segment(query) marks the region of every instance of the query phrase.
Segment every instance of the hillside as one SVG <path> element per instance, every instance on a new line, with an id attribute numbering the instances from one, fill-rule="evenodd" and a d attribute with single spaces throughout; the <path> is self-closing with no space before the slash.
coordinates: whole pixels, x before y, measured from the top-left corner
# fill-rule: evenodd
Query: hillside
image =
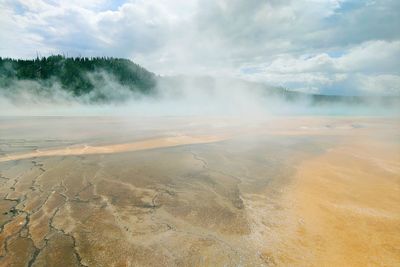
<path id="1" fill-rule="evenodd" d="M 60 55 L 38 58 L 31 60 L 27 60 L 4 58 L 0 58 L 0 89 L 11 88 L 15 81 L 33 81 L 37 82 L 44 87 L 50 87 L 55 83 L 59 83 L 62 89 L 76 96 L 84 95 L 89 93 L 100 83 L 106 84 L 110 79 L 119 84 L 125 86 L 131 90 L 146 94 L 150 93 L 154 90 L 156 83 L 156 75 L 127 59 L 98 57 L 89 58 L 85 57 L 67 58 Z"/>

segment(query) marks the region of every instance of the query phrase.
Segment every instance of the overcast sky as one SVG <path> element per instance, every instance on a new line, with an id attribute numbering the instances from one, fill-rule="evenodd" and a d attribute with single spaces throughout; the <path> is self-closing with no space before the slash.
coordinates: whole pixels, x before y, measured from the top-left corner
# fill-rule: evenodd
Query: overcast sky
<path id="1" fill-rule="evenodd" d="M 67 1 L 45 0 L 0 0 L 0 57 L 33 58 L 38 53 L 43 56 L 61 53 L 71 56 L 109 56 L 129 58 L 156 73 L 164 75 L 191 74 L 231 76 L 307 92 L 350 94 L 400 94 L 400 0 L 217 0 L 71 0 Z"/>

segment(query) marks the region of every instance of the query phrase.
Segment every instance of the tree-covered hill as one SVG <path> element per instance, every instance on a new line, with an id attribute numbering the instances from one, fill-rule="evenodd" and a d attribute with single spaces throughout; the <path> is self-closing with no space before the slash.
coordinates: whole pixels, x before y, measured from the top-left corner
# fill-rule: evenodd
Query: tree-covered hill
<path id="1" fill-rule="evenodd" d="M 60 84 L 62 89 L 75 96 L 80 96 L 90 93 L 95 87 L 99 80 L 104 79 L 103 83 L 107 82 L 105 77 L 109 78 L 121 85 L 128 88 L 133 91 L 147 94 L 152 92 L 155 88 L 156 84 L 156 75 L 127 59 L 102 57 L 91 57 L 93 58 L 81 57 L 69 58 L 59 55 L 45 57 L 29 60 L 2 58 L 0 56 L 0 89 L 11 88 L 14 82 L 24 80 L 39 82 L 43 86 L 50 86 L 56 82 Z"/>

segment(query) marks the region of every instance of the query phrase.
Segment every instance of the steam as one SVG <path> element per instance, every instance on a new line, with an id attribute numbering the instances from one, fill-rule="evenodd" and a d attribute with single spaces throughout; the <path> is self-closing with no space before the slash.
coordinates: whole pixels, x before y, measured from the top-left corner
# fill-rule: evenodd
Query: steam
<path id="1" fill-rule="evenodd" d="M 86 94 L 80 96 L 76 96 L 62 88 L 60 83 L 56 80 L 41 82 L 26 80 L 13 81 L 11 85 L 0 90 L 0 112 L 3 116 L 24 115 L 64 115 L 81 116 L 104 115 L 139 116 L 230 116 L 252 118 L 263 117 L 271 115 L 400 115 L 399 100 L 386 103 L 379 98 L 365 98 L 362 103 L 353 104 L 348 102 L 339 101 L 315 103 L 310 95 L 300 94 L 294 100 L 285 96 L 286 92 L 280 88 L 269 87 L 263 84 L 228 78 L 198 77 L 183 76 L 179 77 L 159 77 L 156 92 L 152 94 L 144 94 L 133 91 L 117 82 L 113 76 L 105 72 L 93 72 L 87 74 L 91 81 L 95 85 L 93 90 Z"/>

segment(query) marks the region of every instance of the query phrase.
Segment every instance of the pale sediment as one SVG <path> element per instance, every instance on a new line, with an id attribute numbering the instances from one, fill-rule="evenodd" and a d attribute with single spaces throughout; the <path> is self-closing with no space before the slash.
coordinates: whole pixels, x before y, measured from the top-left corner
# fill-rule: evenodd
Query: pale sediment
<path id="1" fill-rule="evenodd" d="M 87 142 L 87 138 L 59 143 L 55 141 L 49 147 L 42 139 L 30 140 L 22 135 L 20 139 L 1 139 L 3 151 L 0 162 L 0 253 L 0 266 L 7 266 L 120 266 L 350 266 L 381 265 L 395 266 L 398 259 L 400 201 L 399 196 L 399 125 L 392 120 L 323 118 L 317 119 L 298 118 L 283 120 L 265 121 L 244 129 L 190 129 L 165 136 L 144 138 L 121 142 L 114 136 L 109 143 Z M 352 127 L 356 121 L 366 127 Z"/>
<path id="2" fill-rule="evenodd" d="M 42 157 L 61 156 L 75 156 L 82 155 L 105 154 L 145 150 L 150 149 L 170 147 L 182 145 L 197 144 L 216 142 L 227 138 L 223 136 L 176 136 L 172 137 L 169 137 L 145 140 L 131 143 L 116 144 L 97 146 L 83 145 L 61 148 L 42 150 L 37 149 L 33 152 L 13 154 L 0 157 L 0 162 L 17 160 Z"/>

